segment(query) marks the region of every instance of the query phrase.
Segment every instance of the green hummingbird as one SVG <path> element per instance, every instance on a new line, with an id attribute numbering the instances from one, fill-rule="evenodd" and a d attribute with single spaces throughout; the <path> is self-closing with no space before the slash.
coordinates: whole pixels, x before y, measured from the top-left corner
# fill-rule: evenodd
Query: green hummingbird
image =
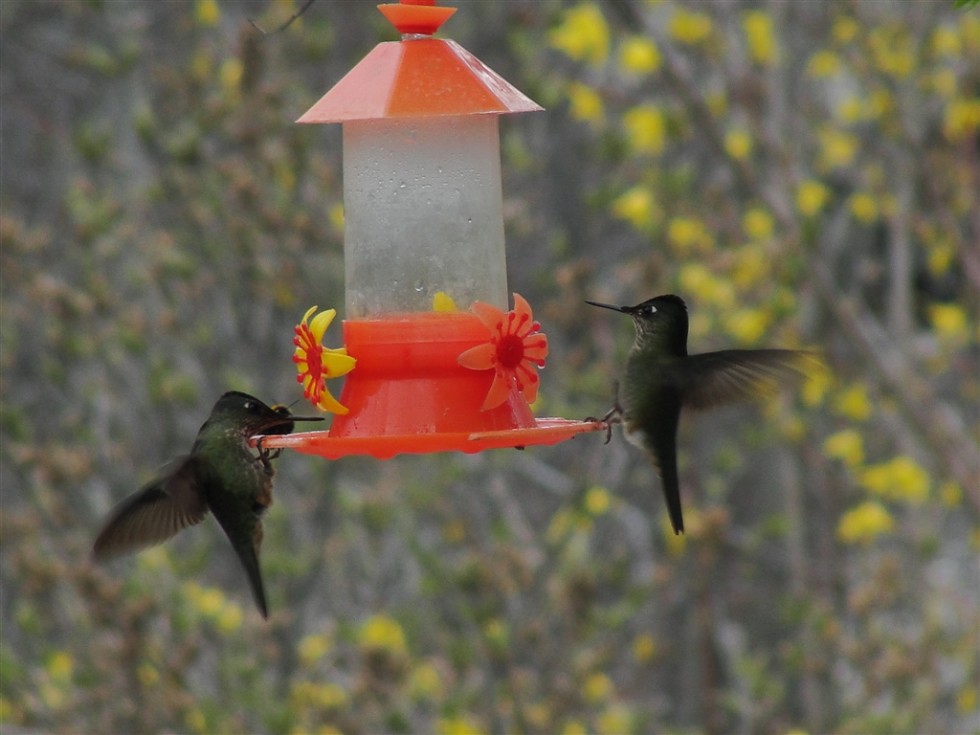
<path id="1" fill-rule="evenodd" d="M 261 438 L 254 454 L 247 441 L 257 434 L 289 434 L 297 421 L 321 421 L 321 417 L 293 416 L 285 405 L 270 406 L 243 392 L 227 392 L 219 398 L 199 432 L 190 453 L 175 460 L 168 471 L 119 503 L 110 513 L 94 543 L 93 558 L 100 561 L 163 542 L 187 527 L 202 522 L 209 510 L 213 513 L 230 541 L 246 572 L 254 599 L 263 617 L 269 617 L 258 557 L 263 534 L 261 516 L 272 502 L 273 461 L 281 451 L 263 448 Z"/>
<path id="2" fill-rule="evenodd" d="M 615 406 L 601 419 L 611 424 L 622 423 L 628 440 L 649 454 L 659 472 L 673 529 L 676 535 L 684 530 L 676 460 L 676 438 L 681 409 L 686 407 L 698 410 L 768 394 L 774 391 L 781 382 L 806 374 L 805 365 L 814 356 L 804 351 L 780 349 L 726 350 L 690 355 L 687 350 L 688 316 L 685 302 L 677 295 L 660 295 L 634 306 L 620 306 L 590 301 L 585 303 L 630 315 L 635 328 L 635 340 L 627 356 L 621 404 L 618 383 Z"/>

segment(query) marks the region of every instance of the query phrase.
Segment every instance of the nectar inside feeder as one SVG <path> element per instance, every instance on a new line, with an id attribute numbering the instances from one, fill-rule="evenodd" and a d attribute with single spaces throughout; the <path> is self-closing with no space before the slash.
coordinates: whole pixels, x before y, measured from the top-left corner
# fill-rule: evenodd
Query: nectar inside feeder
<path id="1" fill-rule="evenodd" d="M 347 412 L 336 415 L 329 431 L 269 436 L 263 446 L 286 447 L 331 458 L 362 453 L 385 459 L 396 454 L 459 450 L 471 453 L 485 449 L 557 443 L 583 432 L 606 428 L 604 423 L 533 417 L 528 402 L 537 394 L 537 367 L 543 365 L 548 345 L 526 302 L 515 294 L 515 310 L 508 311 L 498 127 L 498 115 L 542 109 L 455 42 L 430 37 L 456 9 L 436 6 L 432 0 L 378 6 L 403 36 L 400 41 L 381 43 L 297 121 L 301 123 L 342 123 L 343 133 L 346 319 L 343 326 L 344 346 L 357 365 L 347 374 L 340 402 Z"/>

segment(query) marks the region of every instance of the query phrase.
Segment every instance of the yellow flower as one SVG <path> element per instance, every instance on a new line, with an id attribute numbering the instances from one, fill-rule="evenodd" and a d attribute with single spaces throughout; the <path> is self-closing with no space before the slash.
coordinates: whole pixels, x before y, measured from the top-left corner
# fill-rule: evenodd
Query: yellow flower
<path id="1" fill-rule="evenodd" d="M 741 129 L 733 129 L 726 133 L 724 139 L 725 152 L 735 160 L 745 160 L 751 154 L 753 146 L 753 141 L 749 134 L 745 131 Z"/>
<path id="2" fill-rule="evenodd" d="M 305 397 L 315 406 L 322 410 L 343 415 L 348 413 L 348 409 L 335 399 L 326 387 L 326 380 L 345 375 L 355 368 L 356 360 L 347 354 L 346 348 L 326 348 L 321 344 L 326 330 L 336 315 L 335 309 L 329 309 L 317 315 L 307 324 L 318 307 L 313 305 L 305 314 L 300 324 L 295 327 L 296 336 L 293 341 L 296 348 L 292 359 L 296 365 L 298 373 L 297 381 L 303 384 Z"/>
<path id="3" fill-rule="evenodd" d="M 768 13 L 758 10 L 753 10 L 744 14 L 742 19 L 750 54 L 754 61 L 762 65 L 768 65 L 778 60 L 778 48 L 774 35 L 772 17 Z"/>
<path id="4" fill-rule="evenodd" d="M 338 202 L 329 207 L 328 212 L 328 220 L 333 228 L 339 232 L 343 232 L 345 227 L 345 212 L 342 202 Z"/>
<path id="5" fill-rule="evenodd" d="M 633 35 L 626 39 L 620 47 L 620 65 L 626 71 L 641 74 L 647 74 L 658 70 L 661 65 L 661 56 L 659 50 L 653 41 L 642 36 Z"/>
<path id="6" fill-rule="evenodd" d="M 742 219 L 742 226 L 747 236 L 754 240 L 762 241 L 767 240 L 772 236 L 774 228 L 774 221 L 769 212 L 761 208 L 757 207 L 751 209 L 746 212 Z"/>
<path id="7" fill-rule="evenodd" d="M 591 515 L 595 517 L 603 515 L 608 511 L 611 504 L 611 500 L 609 492 L 604 487 L 598 486 L 593 486 L 586 492 L 584 503 L 586 511 Z"/>
<path id="8" fill-rule="evenodd" d="M 823 447 L 824 453 L 829 457 L 843 461 L 847 466 L 854 468 L 861 464 L 864 458 L 863 440 L 861 435 L 856 430 L 846 429 L 829 436 L 824 442 Z"/>
<path id="9" fill-rule="evenodd" d="M 308 667 L 312 666 L 326 655 L 329 651 L 331 647 L 331 642 L 329 636 L 322 634 L 308 634 L 301 639 L 297 648 L 298 654 L 301 664 Z"/>
<path id="10" fill-rule="evenodd" d="M 859 481 L 868 491 L 886 498 L 918 504 L 924 502 L 928 498 L 930 482 L 929 477 L 925 470 L 909 457 L 900 456 L 868 468 L 860 474 Z"/>
<path id="11" fill-rule="evenodd" d="M 71 655 L 63 651 L 59 651 L 50 655 L 46 663 L 46 670 L 50 677 L 57 683 L 66 683 L 71 679 L 74 667 L 74 663 Z"/>
<path id="12" fill-rule="evenodd" d="M 682 267 L 678 275 L 678 280 L 684 292 L 696 294 L 703 301 L 723 309 L 730 309 L 734 307 L 735 301 L 735 294 L 731 283 L 726 279 L 715 276 L 706 266 L 696 262 L 689 262 Z"/>
<path id="13" fill-rule="evenodd" d="M 611 205 L 611 210 L 614 216 L 629 222 L 637 229 L 643 231 L 651 228 L 660 220 L 660 211 L 653 194 L 647 186 L 637 185 L 626 191 L 614 200 Z"/>
<path id="14" fill-rule="evenodd" d="M 873 501 L 867 501 L 845 513 L 840 519 L 837 530 L 837 536 L 843 542 L 849 544 L 863 543 L 868 544 L 876 538 L 891 531 L 894 527 L 894 521 L 889 513 L 880 503 Z"/>
<path id="15" fill-rule="evenodd" d="M 668 25 L 668 31 L 673 38 L 679 42 L 693 45 L 707 40 L 712 32 L 712 22 L 708 15 L 698 12 L 690 12 L 682 8 L 677 8 L 671 18 Z"/>
<path id="16" fill-rule="evenodd" d="M 871 405 L 866 385 L 862 383 L 856 383 L 841 391 L 836 397 L 834 403 L 835 410 L 840 414 L 848 418 L 859 421 L 865 421 L 871 416 Z"/>
<path id="17" fill-rule="evenodd" d="M 217 25 L 220 19 L 220 9 L 216 0 L 198 0 L 195 7 L 195 18 L 198 24 L 202 26 L 209 27 Z"/>
<path id="18" fill-rule="evenodd" d="M 397 621 L 385 615 L 379 614 L 368 619 L 361 627 L 359 635 L 359 642 L 362 648 L 372 651 L 376 650 L 387 651 L 394 654 L 403 654 L 407 652 L 407 645 L 403 629 Z"/>
<path id="19" fill-rule="evenodd" d="M 841 44 L 846 44 L 853 40 L 857 35 L 859 30 L 859 25 L 855 19 L 847 16 L 842 16 L 836 19 L 832 27 L 832 35 L 835 41 Z"/>
<path id="20" fill-rule="evenodd" d="M 943 504 L 948 507 L 955 508 L 960 506 L 962 502 L 963 492 L 962 487 L 954 481 L 948 481 L 941 486 L 939 490 L 939 495 Z"/>
<path id="21" fill-rule="evenodd" d="M 742 344 L 753 344 L 758 342 L 768 329 L 770 322 L 770 316 L 766 311 L 759 309 L 741 308 L 727 316 L 725 323 L 726 331 Z"/>
<path id="22" fill-rule="evenodd" d="M 632 108 L 626 112 L 623 118 L 623 122 L 630 145 L 636 152 L 645 153 L 660 154 L 664 150 L 666 138 L 666 125 L 663 115 L 657 106 L 649 104 L 644 104 Z"/>
<path id="23" fill-rule="evenodd" d="M 804 404 L 810 407 L 814 407 L 822 404 L 832 384 L 832 378 L 829 370 L 824 369 L 814 371 L 806 377 L 802 391 L 802 397 Z"/>
<path id="24" fill-rule="evenodd" d="M 980 98 L 973 98 L 967 99 L 957 98 L 950 101 L 946 106 L 943 123 L 944 133 L 949 140 L 954 142 L 975 136 L 977 131 L 980 127 Z"/>
<path id="25" fill-rule="evenodd" d="M 573 118 L 586 122 L 594 127 L 598 127 L 603 122 L 604 110 L 602 101 L 595 89 L 579 82 L 572 82 L 568 88 L 568 94 L 570 106 L 570 112 Z"/>
<path id="26" fill-rule="evenodd" d="M 575 720 L 568 720 L 561 731 L 561 735 L 588 735 L 589 732 L 585 725 L 579 721 Z"/>
<path id="27" fill-rule="evenodd" d="M 857 192 L 851 196 L 849 203 L 851 212 L 856 219 L 865 224 L 872 224 L 878 217 L 878 209 L 877 204 L 872 195 L 866 192 Z"/>
<path id="28" fill-rule="evenodd" d="M 225 90 L 232 93 L 237 93 L 242 78 L 244 66 L 240 58 L 236 57 L 230 57 L 221 64 L 219 71 L 219 78 Z"/>
<path id="29" fill-rule="evenodd" d="M 228 600 L 218 613 L 215 621 L 217 629 L 224 633 L 231 633 L 237 630 L 241 627 L 244 616 L 241 606 L 236 603 Z"/>
<path id="30" fill-rule="evenodd" d="M 699 251 L 710 249 L 714 243 L 712 235 L 699 220 L 686 217 L 675 217 L 669 222 L 667 233 L 668 240 L 679 252 L 688 253 L 694 250 Z"/>
<path id="31" fill-rule="evenodd" d="M 854 135 L 834 129 L 824 129 L 817 134 L 821 144 L 821 166 L 830 169 L 840 168 L 846 166 L 852 162 L 860 144 Z"/>
<path id="32" fill-rule="evenodd" d="M 483 735 L 486 731 L 478 725 L 470 718 L 464 715 L 459 715 L 439 719 L 436 724 L 436 731 L 437 735 Z"/>
<path id="33" fill-rule="evenodd" d="M 868 41 L 874 62 L 879 70 L 894 77 L 903 78 L 908 76 L 915 68 L 915 57 L 912 50 L 912 41 L 900 26 L 891 24 L 875 27 L 869 32 Z"/>
<path id="34" fill-rule="evenodd" d="M 444 692 L 444 686 L 438 670 L 432 663 L 423 663 L 413 669 L 408 679 L 408 689 L 414 699 L 431 701 L 440 699 Z"/>
<path id="35" fill-rule="evenodd" d="M 643 633 L 635 637 L 632 644 L 632 654 L 634 659 L 640 663 L 647 663 L 652 659 L 656 652 L 656 642 L 652 635 L 648 633 Z"/>
<path id="36" fill-rule="evenodd" d="M 928 309 L 930 320 L 940 338 L 952 342 L 962 342 L 968 335 L 968 324 L 966 312 L 959 306 L 955 304 L 931 304 Z"/>
<path id="37" fill-rule="evenodd" d="M 820 50 L 811 55 L 806 68 L 806 73 L 810 76 L 816 78 L 826 78 L 836 75 L 841 70 L 841 63 L 839 57 L 834 52 L 827 50 Z"/>
<path id="38" fill-rule="evenodd" d="M 601 713 L 596 720 L 596 730 L 599 735 L 623 735 L 631 732 L 633 728 L 633 719 L 631 714 L 624 704 L 613 704 Z"/>
<path id="39" fill-rule="evenodd" d="M 547 35 L 551 46 L 563 52 L 572 59 L 585 61 L 595 65 L 601 64 L 608 58 L 610 39 L 609 28 L 598 5 L 592 2 L 584 2 L 565 11 L 560 24 Z"/>
<path id="40" fill-rule="evenodd" d="M 586 702 L 593 705 L 606 700 L 613 693 L 613 686 L 612 682 L 608 676 L 602 673 L 592 673 L 585 681 L 583 685 L 583 696 Z"/>
<path id="41" fill-rule="evenodd" d="M 930 42 L 931 50 L 936 56 L 954 58 L 960 55 L 962 47 L 956 28 L 948 25 L 941 25 L 934 30 Z"/>
<path id="42" fill-rule="evenodd" d="M 816 215 L 825 205 L 829 197 L 829 191 L 822 183 L 812 180 L 806 180 L 800 184 L 797 190 L 796 202 L 798 210 L 804 215 L 810 217 Z"/>

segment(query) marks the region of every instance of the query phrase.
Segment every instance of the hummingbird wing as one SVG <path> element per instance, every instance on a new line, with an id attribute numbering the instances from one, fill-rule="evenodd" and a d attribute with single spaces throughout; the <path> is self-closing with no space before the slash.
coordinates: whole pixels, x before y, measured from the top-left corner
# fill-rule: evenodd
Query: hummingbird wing
<path id="1" fill-rule="evenodd" d="M 243 513 L 241 508 L 233 504 L 227 504 L 212 495 L 210 505 L 211 510 L 231 543 L 246 573 L 254 600 L 263 618 L 268 618 L 268 609 L 258 556 L 263 534 L 260 516 L 255 512 L 248 509 Z"/>
<path id="2" fill-rule="evenodd" d="M 687 356 L 680 364 L 676 378 L 681 390 L 683 405 L 698 410 L 706 409 L 732 402 L 757 398 L 772 394 L 782 385 L 798 380 L 807 374 L 807 367 L 817 361 L 812 354 L 802 351 L 779 349 L 761 349 L 757 350 L 726 350 Z"/>
<path id="3" fill-rule="evenodd" d="M 93 546 L 93 557 L 99 561 L 161 543 L 185 528 L 201 522 L 207 514 L 208 508 L 196 482 L 194 468 L 195 457 L 191 456 L 179 460 L 176 469 L 170 473 L 152 481 L 117 505 L 110 513 Z"/>

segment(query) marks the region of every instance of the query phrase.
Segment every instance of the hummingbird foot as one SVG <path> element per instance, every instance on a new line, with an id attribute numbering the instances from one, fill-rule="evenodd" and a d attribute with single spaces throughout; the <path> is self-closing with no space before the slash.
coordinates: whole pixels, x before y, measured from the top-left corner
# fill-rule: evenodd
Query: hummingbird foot
<path id="1" fill-rule="evenodd" d="M 585 422 L 599 422 L 606 425 L 606 438 L 603 445 L 610 443 L 613 425 L 622 423 L 624 411 L 619 401 L 619 381 L 614 382 L 614 405 L 600 418 L 589 416 L 584 419 Z"/>

